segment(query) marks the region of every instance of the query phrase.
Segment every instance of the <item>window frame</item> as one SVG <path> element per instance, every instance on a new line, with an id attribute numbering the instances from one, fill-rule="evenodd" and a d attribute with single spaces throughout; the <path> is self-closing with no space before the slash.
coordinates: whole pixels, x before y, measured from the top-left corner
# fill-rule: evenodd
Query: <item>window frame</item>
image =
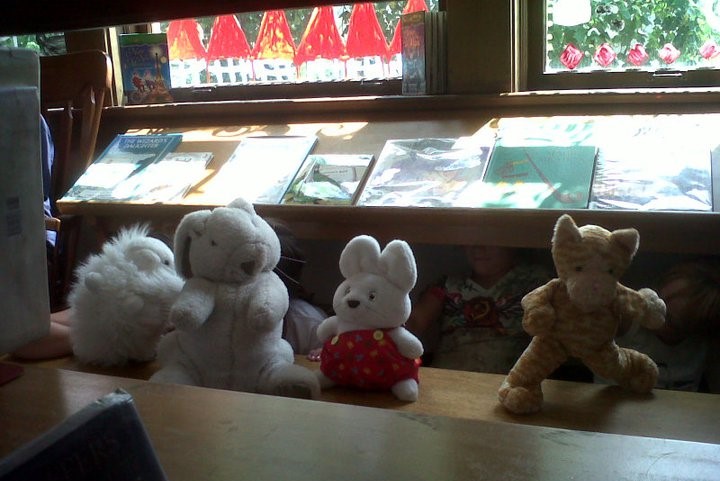
<path id="1" fill-rule="evenodd" d="M 224 84 L 211 83 L 199 85 L 174 87 L 169 90 L 175 102 L 204 102 L 227 101 L 263 101 L 325 97 L 329 98 L 348 97 L 363 97 L 370 96 L 381 97 L 402 95 L 402 79 L 397 77 L 389 78 L 372 78 L 353 80 L 325 81 L 306 81 L 278 83 Z M 122 33 L 147 32 L 153 31 L 150 23 L 116 26 L 116 35 Z M 110 54 L 114 65 L 120 64 L 119 52 L 116 41 L 110 47 Z M 303 8 L 312 9 L 314 5 L 287 6 L 286 8 Z M 359 2 L 340 0 L 336 4 L 351 4 Z M 445 8 L 443 0 L 438 0 L 438 9 Z M 121 86 L 121 78 L 117 84 Z M 324 2 L 317 2 L 318 6 Z M 118 92 L 118 98 L 122 98 Z"/>
<path id="2" fill-rule="evenodd" d="M 525 61 L 520 66 L 519 91 L 567 90 L 586 90 L 655 88 L 662 89 L 675 88 L 714 87 L 720 84 L 720 69 L 660 69 L 653 71 L 640 71 L 600 70 L 588 72 L 560 72 L 544 73 L 544 66 L 546 55 L 546 9 L 548 0 L 520 2 L 518 15 L 522 26 L 519 30 L 519 43 L 525 54 L 519 54 Z"/>

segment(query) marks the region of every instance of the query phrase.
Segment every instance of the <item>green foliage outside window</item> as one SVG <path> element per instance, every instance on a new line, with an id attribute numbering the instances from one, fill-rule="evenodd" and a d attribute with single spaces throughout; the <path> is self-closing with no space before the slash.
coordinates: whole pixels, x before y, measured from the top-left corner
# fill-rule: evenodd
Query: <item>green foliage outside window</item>
<path id="1" fill-rule="evenodd" d="M 708 42 L 720 41 L 720 32 L 714 30 L 708 20 L 718 20 L 712 12 L 720 12 L 720 0 L 661 0 L 657 1 L 629 0 L 622 2 L 602 0 L 590 0 L 591 17 L 588 22 L 573 26 L 567 26 L 552 24 L 553 16 L 552 9 L 558 2 L 549 1 L 547 66 L 551 69 L 566 69 L 561 60 L 561 54 L 570 43 L 582 52 L 582 59 L 576 68 L 580 69 L 591 67 L 597 69 L 602 67 L 593 59 L 599 47 L 607 43 L 617 57 L 607 68 L 636 68 L 628 59 L 628 53 L 638 43 L 643 46 L 649 58 L 640 68 L 669 68 L 707 66 L 707 59 L 700 54 L 700 48 Z M 657 54 L 668 43 L 681 52 L 675 63 L 663 61 Z M 710 19 L 706 17 L 706 13 L 712 14 Z"/>

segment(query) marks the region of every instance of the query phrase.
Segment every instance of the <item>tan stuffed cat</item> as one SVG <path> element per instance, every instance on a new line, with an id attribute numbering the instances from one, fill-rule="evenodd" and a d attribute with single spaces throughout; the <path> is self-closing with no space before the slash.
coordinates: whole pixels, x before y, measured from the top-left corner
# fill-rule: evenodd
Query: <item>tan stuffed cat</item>
<path id="1" fill-rule="evenodd" d="M 599 226 L 589 225 L 578 228 L 570 215 L 564 214 L 557 221 L 552 242 L 552 253 L 558 277 L 529 293 L 521 300 L 524 309 L 523 328 L 534 338 L 509 373 L 498 392 L 500 402 L 509 410 L 516 413 L 532 413 L 540 410 L 543 400 L 541 382 L 569 357 L 578 358 L 597 375 L 637 392 L 649 392 L 654 386 L 659 372 L 655 363 L 647 356 L 634 350 L 618 347 L 614 340 L 619 324 L 634 321 L 653 330 L 665 323 L 665 304 L 653 290 L 644 288 L 636 291 L 622 285 L 618 281 L 636 253 L 639 243 L 639 232 L 634 229 L 622 229 L 611 232 Z"/>

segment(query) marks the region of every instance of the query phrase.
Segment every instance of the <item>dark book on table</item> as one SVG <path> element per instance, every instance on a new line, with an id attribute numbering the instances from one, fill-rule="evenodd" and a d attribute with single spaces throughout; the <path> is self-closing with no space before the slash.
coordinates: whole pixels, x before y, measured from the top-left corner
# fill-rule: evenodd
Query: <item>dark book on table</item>
<path id="1" fill-rule="evenodd" d="M 158 481 L 167 479 L 137 412 L 131 395 L 124 391 L 118 390 L 93 402 L 58 425 L 0 460 L 0 478 L 4 481 L 56 480 L 91 481 Z"/>
<path id="2" fill-rule="evenodd" d="M 131 105 L 136 104 L 165 103 L 174 101 L 170 93 L 171 84 L 170 69 L 167 37 L 165 33 L 132 33 L 118 35 L 120 63 L 124 95 L 127 104 Z"/>
<path id="3" fill-rule="evenodd" d="M 126 193 L 127 189 L 121 187 L 143 171 L 148 166 L 163 159 L 165 155 L 175 150 L 182 140 L 182 134 L 177 133 L 144 135 L 138 134 L 118 134 L 110 144 L 88 168 L 64 196 L 62 200 L 81 201 L 115 201 L 130 200 L 133 196 Z"/>
<path id="4" fill-rule="evenodd" d="M 496 145 L 490 158 L 484 181 L 484 192 L 479 207 L 504 208 L 584 209 L 588 206 L 598 148 L 594 146 L 583 145 L 565 146 L 516 146 Z"/>

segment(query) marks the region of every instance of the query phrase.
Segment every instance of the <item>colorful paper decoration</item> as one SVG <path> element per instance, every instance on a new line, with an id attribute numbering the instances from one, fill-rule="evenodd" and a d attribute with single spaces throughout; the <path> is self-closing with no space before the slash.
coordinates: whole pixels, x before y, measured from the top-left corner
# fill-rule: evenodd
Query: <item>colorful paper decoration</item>
<path id="1" fill-rule="evenodd" d="M 322 6 L 320 7 L 315 7 L 296 52 L 295 61 L 295 65 L 300 65 L 304 62 L 320 58 L 332 60 L 337 59 L 343 59 L 347 58 L 345 46 L 337 28 L 332 6 Z"/>

